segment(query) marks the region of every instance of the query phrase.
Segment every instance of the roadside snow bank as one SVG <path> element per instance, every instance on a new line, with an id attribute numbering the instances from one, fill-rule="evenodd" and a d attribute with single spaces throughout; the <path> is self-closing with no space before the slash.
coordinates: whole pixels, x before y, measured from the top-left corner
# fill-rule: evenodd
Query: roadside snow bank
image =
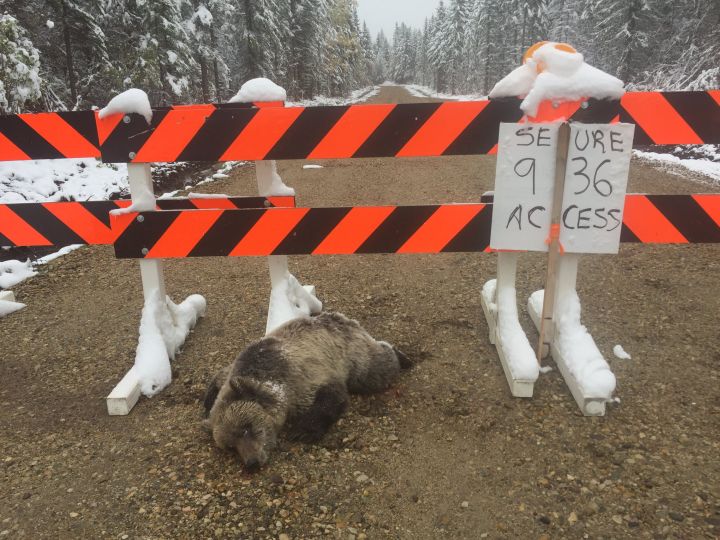
<path id="1" fill-rule="evenodd" d="M 152 109 L 147 94 L 142 90 L 135 88 L 131 88 L 112 98 L 108 104 L 104 108 L 99 111 L 98 118 L 103 119 L 114 114 L 125 114 L 136 113 L 142 115 L 150 125 L 152 118 Z"/>
<path id="2" fill-rule="evenodd" d="M 179 305 L 174 304 L 169 297 L 162 299 L 158 291 L 150 294 L 144 305 L 139 330 L 139 339 L 133 368 L 141 386 L 142 393 L 148 397 L 152 397 L 170 384 L 172 378 L 170 362 L 176 355 L 199 318 L 205 316 L 206 300 L 200 295 L 191 295 Z"/>
<path id="3" fill-rule="evenodd" d="M 693 159 L 681 158 L 671 154 L 650 152 L 637 150 L 633 150 L 634 156 L 653 162 L 671 167 L 675 166 L 684 168 L 688 170 L 708 177 L 713 185 L 720 185 L 720 161 L 708 159 Z M 711 145 L 703 145 L 708 148 L 708 156 L 715 156 L 714 152 L 715 148 Z"/>
<path id="4" fill-rule="evenodd" d="M 514 97 L 524 97 L 520 108 L 529 116 L 536 116 L 540 103 L 546 100 L 554 100 L 575 101 L 583 98 L 618 99 L 624 94 L 624 83 L 619 79 L 585 63 L 583 56 L 567 44 L 551 42 L 545 42 L 531 48 L 526 55 L 523 65 L 517 68 L 497 83 L 489 94 L 489 98 Z"/>

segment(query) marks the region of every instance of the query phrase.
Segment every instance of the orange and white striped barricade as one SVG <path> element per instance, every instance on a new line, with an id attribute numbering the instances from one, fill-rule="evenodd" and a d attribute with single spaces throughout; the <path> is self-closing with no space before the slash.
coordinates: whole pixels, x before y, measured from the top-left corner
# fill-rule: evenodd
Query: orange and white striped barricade
<path id="1" fill-rule="evenodd" d="M 495 153 L 499 123 L 522 120 L 518 99 L 470 102 L 335 106 L 329 107 L 257 107 L 233 105 L 178 106 L 154 109 L 150 127 L 140 114 L 115 115 L 100 121 L 93 111 L 0 116 L 0 160 L 44 159 L 68 157 L 100 157 L 107 162 L 123 162 L 133 166 L 153 162 L 249 160 L 258 162 L 258 185 L 261 192 L 274 184 L 272 160 L 469 155 Z M 161 209 L 114 216 L 109 227 L 107 214 L 99 218 L 82 203 L 52 203 L 32 206 L 38 211 L 25 210 L 12 205 L 0 205 L 0 245 L 58 245 L 80 237 L 82 243 L 114 243 L 117 256 L 145 259 L 204 256 L 283 256 L 298 254 L 489 252 L 492 205 L 481 203 L 401 207 L 294 208 L 272 207 L 233 209 L 226 206 L 162 210 L 163 201 L 155 201 Z M 720 91 L 627 93 L 620 101 L 585 100 L 564 115 L 571 121 L 589 123 L 627 122 L 636 124 L 634 145 L 720 143 Z M 624 216 L 623 241 L 718 241 L 718 196 L 688 196 L 704 212 L 700 235 L 696 229 L 675 237 L 657 239 L 637 223 L 637 209 L 648 202 L 628 203 Z M 271 280 L 278 281 L 287 274 L 284 259 L 271 259 Z M 508 255 L 507 271 L 499 274 L 510 277 L 514 264 Z M 155 267 L 155 283 L 161 283 L 161 272 Z M 145 168 L 137 176 L 146 182 Z"/>

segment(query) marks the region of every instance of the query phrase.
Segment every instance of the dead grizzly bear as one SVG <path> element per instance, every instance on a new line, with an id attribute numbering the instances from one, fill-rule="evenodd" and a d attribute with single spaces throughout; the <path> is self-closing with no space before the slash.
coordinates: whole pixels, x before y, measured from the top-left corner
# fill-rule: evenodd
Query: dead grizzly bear
<path id="1" fill-rule="evenodd" d="M 318 441 L 344 412 L 348 402 L 348 393 L 372 393 L 387 389 L 402 368 L 411 367 L 408 358 L 388 343 L 374 340 L 357 322 L 337 313 L 325 312 L 318 316 L 292 320 L 246 348 L 231 365 L 219 372 L 210 383 L 205 398 L 206 419 L 205 426 L 211 432 L 216 444 L 224 449 L 237 451 L 246 469 L 255 470 L 267 462 L 269 450 L 274 446 L 277 434 L 283 429 L 289 439 L 310 442 Z"/>

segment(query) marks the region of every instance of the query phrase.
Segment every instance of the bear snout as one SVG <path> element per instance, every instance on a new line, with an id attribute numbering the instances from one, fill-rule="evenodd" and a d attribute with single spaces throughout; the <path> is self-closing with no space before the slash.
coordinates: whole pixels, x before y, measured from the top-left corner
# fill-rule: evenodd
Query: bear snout
<path id="1" fill-rule="evenodd" d="M 244 469 L 249 473 L 254 473 L 258 472 L 261 466 L 261 465 L 259 460 L 255 458 L 252 458 L 244 462 Z"/>

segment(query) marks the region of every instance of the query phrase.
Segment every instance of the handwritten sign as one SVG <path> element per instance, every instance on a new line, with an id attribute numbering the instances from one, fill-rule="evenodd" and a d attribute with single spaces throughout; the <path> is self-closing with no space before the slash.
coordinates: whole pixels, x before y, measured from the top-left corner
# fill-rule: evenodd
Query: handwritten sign
<path id="1" fill-rule="evenodd" d="M 547 251 L 546 241 L 550 229 L 559 124 L 520 124 L 502 123 L 500 127 L 490 247 L 494 249 L 509 250 Z"/>
<path id="2" fill-rule="evenodd" d="M 618 253 L 634 130 L 634 124 L 571 124 L 570 139 L 562 206 L 560 242 L 566 252 L 581 253 Z"/>

